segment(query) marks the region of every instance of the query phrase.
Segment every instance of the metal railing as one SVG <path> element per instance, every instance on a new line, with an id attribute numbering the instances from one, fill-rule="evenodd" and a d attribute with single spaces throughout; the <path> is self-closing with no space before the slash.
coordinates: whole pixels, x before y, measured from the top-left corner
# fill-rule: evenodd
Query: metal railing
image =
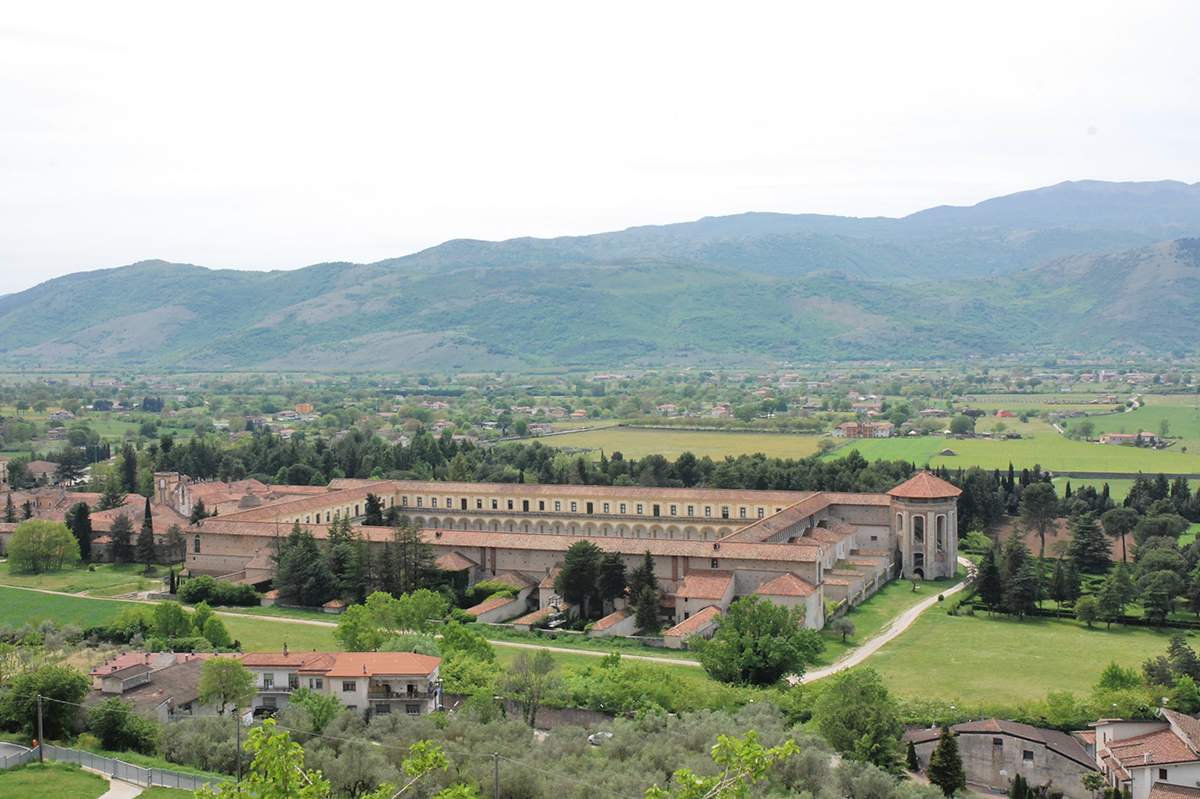
<path id="1" fill-rule="evenodd" d="M 41 748 L 45 759 L 79 764 L 83 768 L 120 780 L 147 787 L 159 786 L 193 791 L 205 785 L 233 781 L 224 777 L 209 777 L 158 768 L 147 768 L 128 763 L 115 758 L 104 757 L 85 751 L 45 744 Z M 7 768 L 39 759 L 38 747 L 14 755 L 0 756 L 0 768 Z"/>

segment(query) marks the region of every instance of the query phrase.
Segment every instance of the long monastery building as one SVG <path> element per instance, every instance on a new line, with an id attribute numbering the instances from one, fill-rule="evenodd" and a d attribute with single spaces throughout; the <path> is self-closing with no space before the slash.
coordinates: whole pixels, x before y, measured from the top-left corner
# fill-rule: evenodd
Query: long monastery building
<path id="1" fill-rule="evenodd" d="M 631 569 L 650 551 L 664 597 L 664 613 L 678 624 L 712 604 L 723 610 L 737 597 L 758 593 L 780 604 L 803 605 L 807 626 L 823 627 L 827 603 L 859 603 L 892 577 L 915 575 L 930 579 L 957 573 L 957 498 L 961 490 L 924 471 L 885 494 L 400 481 L 336 480 L 323 492 L 307 488 L 290 493 L 283 487 L 264 502 L 251 486 L 214 516 L 188 528 L 187 572 L 252 583 L 268 582 L 274 572 L 271 555 L 296 522 L 322 540 L 335 519 L 363 520 L 368 492 L 380 498 L 385 509 L 395 507 L 420 529 L 444 567 L 468 571 L 469 583 L 516 572 L 542 588 L 530 598 L 540 608 L 550 601 L 549 576 L 562 565 L 565 550 L 579 540 L 589 540 L 605 551 L 620 552 Z M 175 474 L 157 474 L 158 501 L 185 515 L 205 488 L 235 494 L 237 488 L 223 484 L 193 484 Z M 357 526 L 355 531 L 379 547 L 393 535 L 388 527 Z"/>

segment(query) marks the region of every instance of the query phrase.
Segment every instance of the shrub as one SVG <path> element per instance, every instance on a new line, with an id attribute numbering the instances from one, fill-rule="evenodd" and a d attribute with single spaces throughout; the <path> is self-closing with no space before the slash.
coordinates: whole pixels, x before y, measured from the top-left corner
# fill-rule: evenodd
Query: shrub
<path id="1" fill-rule="evenodd" d="M 206 602 L 210 605 L 229 606 L 253 606 L 259 604 L 260 594 L 250 585 L 236 585 L 217 581 L 208 574 L 187 580 L 178 588 L 177 594 L 181 602 L 192 604 Z"/>

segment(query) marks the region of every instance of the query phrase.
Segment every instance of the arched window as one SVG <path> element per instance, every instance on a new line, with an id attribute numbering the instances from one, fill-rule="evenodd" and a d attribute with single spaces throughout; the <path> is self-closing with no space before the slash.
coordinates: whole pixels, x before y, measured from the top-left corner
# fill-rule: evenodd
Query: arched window
<path id="1" fill-rule="evenodd" d="M 943 514 L 936 517 L 936 533 L 935 540 L 937 553 L 944 553 L 946 550 L 946 518 Z"/>
<path id="2" fill-rule="evenodd" d="M 912 516 L 913 541 L 914 545 L 925 545 L 925 520 L 924 516 Z"/>
<path id="3" fill-rule="evenodd" d="M 201 549 L 200 548 L 200 537 L 198 534 L 194 536 L 193 549 L 194 553 L 200 553 Z"/>

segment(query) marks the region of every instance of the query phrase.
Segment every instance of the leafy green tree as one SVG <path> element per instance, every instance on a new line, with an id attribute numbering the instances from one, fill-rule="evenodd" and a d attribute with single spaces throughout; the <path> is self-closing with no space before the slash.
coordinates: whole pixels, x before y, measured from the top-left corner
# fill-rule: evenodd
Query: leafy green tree
<path id="1" fill-rule="evenodd" d="M 78 502 L 67 511 L 64 522 L 78 541 L 81 559 L 85 561 L 90 560 L 91 552 L 91 542 L 93 531 L 90 516 L 90 508 L 86 502 Z"/>
<path id="2" fill-rule="evenodd" d="M 1098 617 L 1106 622 L 1106 629 L 1110 629 L 1112 621 L 1122 617 L 1129 600 L 1126 593 L 1121 584 L 1121 578 L 1125 565 L 1121 563 L 1106 577 L 1096 598 Z"/>
<path id="3" fill-rule="evenodd" d="M 153 614 L 154 631 L 165 638 L 178 638 L 189 637 L 193 634 L 194 628 L 188 613 L 178 602 L 164 601 L 155 606 Z"/>
<path id="4" fill-rule="evenodd" d="M 521 703 L 524 722 L 532 728 L 536 726 L 537 712 L 545 701 L 563 689 L 563 684 L 557 672 L 557 663 L 548 649 L 540 649 L 531 654 L 526 650 L 522 650 L 514 660 L 505 678 L 504 687 L 509 697 Z"/>
<path id="5" fill-rule="evenodd" d="M 657 592 L 659 587 L 654 571 L 654 560 L 650 552 L 646 549 L 642 562 L 629 573 L 628 580 L 628 595 L 631 601 L 636 601 L 641 595 L 645 587 L 649 586 Z"/>
<path id="6" fill-rule="evenodd" d="M 1110 509 L 1101 516 L 1101 521 L 1106 535 L 1115 540 L 1119 539 L 1122 544 L 1122 562 L 1128 562 L 1126 546 L 1126 537 L 1131 534 L 1137 525 L 1140 517 L 1135 509 L 1122 507 Z"/>
<path id="7" fill-rule="evenodd" d="M 832 628 L 835 633 L 841 634 L 844 644 L 846 641 L 847 637 L 852 637 L 856 631 L 856 626 L 854 622 L 847 617 L 843 616 L 833 623 Z"/>
<path id="8" fill-rule="evenodd" d="M 593 602 L 598 599 L 598 582 L 601 560 L 604 554 L 602 550 L 590 541 L 582 540 L 571 545 L 564 554 L 563 567 L 556 576 L 554 582 L 555 591 L 568 603 L 580 608 L 582 618 L 592 618 Z"/>
<path id="9" fill-rule="evenodd" d="M 158 555 L 154 537 L 153 521 L 151 511 L 150 500 L 146 497 L 143 521 L 136 542 L 136 559 L 145 566 L 145 571 L 149 571 L 153 563 L 157 561 Z"/>
<path id="10" fill-rule="evenodd" d="M 159 734 L 158 725 L 152 720 L 144 718 L 137 713 L 132 703 L 124 701 L 118 695 L 104 700 L 91 711 L 90 729 L 99 739 L 104 749 L 112 751 L 132 751 L 148 755 L 156 754 Z"/>
<path id="11" fill-rule="evenodd" d="M 1022 493 L 1019 506 L 1020 517 L 1025 528 L 1037 532 L 1040 540 L 1040 557 L 1044 557 L 1046 533 L 1054 531 L 1058 508 L 1058 500 L 1054 487 L 1051 483 L 1039 482 L 1027 486 Z"/>
<path id="12" fill-rule="evenodd" d="M 385 592 L 376 592 L 369 596 L 365 604 L 348 607 L 339 620 L 334 636 L 345 651 L 368 651 L 380 648 L 388 640 L 397 636 L 402 632 L 428 632 L 431 628 L 430 619 L 442 619 L 450 609 L 443 595 L 424 589 L 395 598 Z"/>
<path id="13" fill-rule="evenodd" d="M 394 591 L 410 594 L 419 590 L 434 587 L 432 582 L 437 572 L 432 544 L 426 541 L 418 529 L 402 522 L 394 531 L 391 552 L 395 570 Z"/>
<path id="14" fill-rule="evenodd" d="M 657 633 L 660 627 L 659 617 L 661 612 L 659 593 L 647 584 L 637 598 L 635 610 L 635 624 L 640 632 L 652 635 Z"/>
<path id="15" fill-rule="evenodd" d="M 306 687 L 302 687 L 293 692 L 288 701 L 289 706 L 294 705 L 304 708 L 308 715 L 314 733 L 321 734 L 336 715 L 346 708 L 336 695 L 316 692 Z"/>
<path id="16" fill-rule="evenodd" d="M 281 596 L 292 597 L 302 604 L 310 606 L 320 606 L 334 598 L 338 591 L 337 581 L 311 532 L 301 529 L 297 522 L 274 556 L 277 563 L 273 584 Z"/>
<path id="17" fill-rule="evenodd" d="M 206 600 L 202 600 L 196 604 L 190 616 L 190 620 L 194 629 L 202 634 L 204 627 L 208 620 L 214 616 L 214 612 L 211 608 Z"/>
<path id="18" fill-rule="evenodd" d="M 199 684 L 199 699 L 202 704 L 213 706 L 220 715 L 224 715 L 226 710 L 231 708 L 235 711 L 249 703 L 256 694 L 254 673 L 245 668 L 239 659 L 232 657 L 214 657 L 205 661 L 201 668 L 201 674 Z"/>
<path id="19" fill-rule="evenodd" d="M 599 599 L 608 605 L 625 595 L 627 586 L 626 569 L 623 557 L 619 553 L 609 552 L 603 555 L 600 561 L 599 570 L 596 586 Z"/>
<path id="20" fill-rule="evenodd" d="M 950 423 L 950 430 L 953 435 L 974 435 L 975 419 L 961 414 L 954 417 Z"/>
<path id="21" fill-rule="evenodd" d="M 1089 628 L 1098 617 L 1098 603 L 1095 597 L 1089 595 L 1081 597 L 1076 603 L 1075 608 L 1076 616 L 1077 620 L 1086 623 Z"/>
<path id="22" fill-rule="evenodd" d="M 167 529 L 165 533 L 164 544 L 165 555 L 168 562 L 180 562 L 185 560 L 186 556 L 186 539 L 179 524 L 172 524 Z"/>
<path id="23" fill-rule="evenodd" d="M 0 715 L 10 727 L 20 729 L 28 738 L 37 738 L 38 709 L 36 696 L 42 696 L 43 734 L 46 740 L 62 740 L 70 736 L 79 716 L 79 707 L 91 687 L 88 676 L 70 666 L 48 665 L 34 670 L 24 671 L 15 678 L 10 691 L 0 697 Z"/>
<path id="24" fill-rule="evenodd" d="M 1168 575 L 1175 576 L 1168 572 L 1159 572 L 1152 576 L 1142 592 L 1141 600 L 1145 617 L 1156 622 L 1156 627 L 1161 629 L 1162 624 L 1171 611 L 1171 603 L 1172 595 Z"/>
<path id="25" fill-rule="evenodd" d="M 114 563 L 126 563 L 132 560 L 134 553 L 132 543 L 133 531 L 132 522 L 126 514 L 121 513 L 113 520 L 109 534 L 111 541 L 109 545 L 109 553 Z"/>
<path id="26" fill-rule="evenodd" d="M 14 531 L 8 547 L 8 567 L 15 572 L 39 574 L 72 566 L 80 560 L 79 544 L 64 523 L 40 519 L 30 519 L 20 523 Z"/>
<path id="27" fill-rule="evenodd" d="M 851 759 L 873 764 L 888 771 L 896 771 L 899 766 L 900 742 L 903 729 L 898 705 L 875 670 L 867 667 L 855 667 L 838 672 L 825 679 L 813 708 L 813 723 L 832 747 Z"/>
<path id="28" fill-rule="evenodd" d="M 793 739 L 779 746 L 768 749 L 758 743 L 758 732 L 750 731 L 740 739 L 719 735 L 711 756 L 718 767 L 716 776 L 701 776 L 688 769 L 675 771 L 672 782 L 676 787 L 674 794 L 655 785 L 646 791 L 646 799 L 745 799 L 750 793 L 751 786 L 765 778 L 771 770 L 801 752 Z"/>
<path id="29" fill-rule="evenodd" d="M 803 674 L 807 664 L 813 661 L 824 649 L 824 642 L 816 631 L 803 627 L 804 613 L 802 609 L 777 605 L 756 595 L 736 599 L 724 614 L 717 617 L 717 629 L 712 639 L 701 645 L 699 656 L 701 664 L 713 679 L 729 683 L 759 685 L 772 685 L 788 673 Z"/>
<path id="30" fill-rule="evenodd" d="M 967 781 L 962 759 L 958 748 L 956 739 L 948 723 L 943 723 L 937 746 L 931 755 L 926 775 L 931 784 L 940 788 L 947 799 L 956 793 L 967 789 Z"/>
<path id="31" fill-rule="evenodd" d="M 228 649 L 232 647 L 234 643 L 232 637 L 221 619 L 213 614 L 205 623 L 202 629 L 202 635 L 206 639 L 217 649 Z"/>

